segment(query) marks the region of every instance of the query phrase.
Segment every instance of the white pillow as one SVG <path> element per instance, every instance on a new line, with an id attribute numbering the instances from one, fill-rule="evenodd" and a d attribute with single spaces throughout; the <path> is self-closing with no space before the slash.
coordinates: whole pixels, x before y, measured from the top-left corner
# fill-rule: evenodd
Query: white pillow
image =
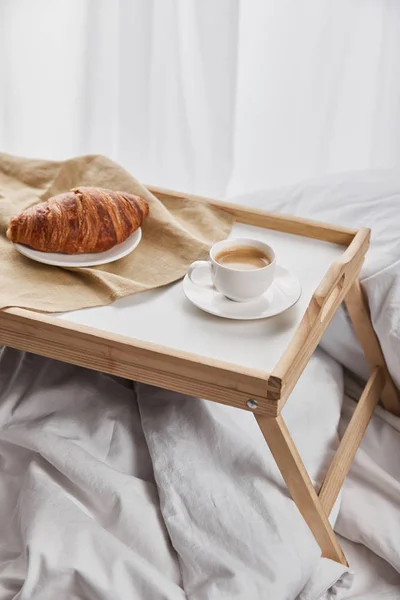
<path id="1" fill-rule="evenodd" d="M 400 172 L 387 170 L 362 171 L 319 178 L 278 190 L 258 192 L 236 198 L 235 202 L 354 228 L 365 226 L 372 228 L 371 243 L 361 274 L 361 280 L 368 297 L 373 325 L 377 333 L 390 371 L 396 383 L 400 387 L 400 373 L 396 371 L 400 362 Z M 368 366 L 343 306 L 337 313 L 321 342 L 323 348 L 345 366 L 363 378 L 368 377 Z"/>

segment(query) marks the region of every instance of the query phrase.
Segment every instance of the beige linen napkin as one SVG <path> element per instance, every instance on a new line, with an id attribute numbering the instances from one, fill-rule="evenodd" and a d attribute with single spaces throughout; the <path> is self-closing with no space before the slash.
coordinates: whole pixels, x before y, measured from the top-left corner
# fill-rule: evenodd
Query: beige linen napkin
<path id="1" fill-rule="evenodd" d="M 84 156 L 60 162 L 20 158 L 0 153 L 0 308 L 15 306 L 48 312 L 68 311 L 88 307 L 108 304 L 121 297 L 165 285 L 183 277 L 192 261 L 207 257 L 209 248 L 216 242 L 228 236 L 232 223 L 232 217 L 223 211 L 187 199 L 160 201 L 120 166 L 103 156 Z M 9 219 L 27 207 L 77 186 L 95 186 L 136 194 L 149 201 L 150 213 L 142 226 L 143 236 L 142 241 L 133 253 L 113 263 L 97 267 L 68 269 L 44 265 L 20 255 L 6 237 L 6 230 Z"/>

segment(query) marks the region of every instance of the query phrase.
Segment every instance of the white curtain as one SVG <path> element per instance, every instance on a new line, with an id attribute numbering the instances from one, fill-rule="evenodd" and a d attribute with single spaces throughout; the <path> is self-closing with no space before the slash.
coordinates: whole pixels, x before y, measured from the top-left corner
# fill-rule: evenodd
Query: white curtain
<path id="1" fill-rule="evenodd" d="M 0 0 L 0 149 L 18 155 L 63 158 L 84 153 L 105 153 L 122 164 L 142 181 L 195 192 L 223 196 L 254 189 L 280 186 L 319 174 L 374 167 L 400 168 L 400 1 L 391 0 Z"/>

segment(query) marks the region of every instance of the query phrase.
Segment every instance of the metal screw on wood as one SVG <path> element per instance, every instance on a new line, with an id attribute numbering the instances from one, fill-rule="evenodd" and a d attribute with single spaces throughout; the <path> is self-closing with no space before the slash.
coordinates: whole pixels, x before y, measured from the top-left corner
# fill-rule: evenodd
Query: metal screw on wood
<path id="1" fill-rule="evenodd" d="M 258 404 L 256 400 L 253 400 L 251 399 L 247 401 L 247 404 L 248 408 L 255 410 L 258 406 Z"/>

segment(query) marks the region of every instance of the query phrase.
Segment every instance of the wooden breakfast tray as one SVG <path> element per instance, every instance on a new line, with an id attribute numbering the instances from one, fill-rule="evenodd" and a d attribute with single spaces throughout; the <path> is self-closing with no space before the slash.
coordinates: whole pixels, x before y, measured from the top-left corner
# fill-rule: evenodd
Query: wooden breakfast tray
<path id="1" fill-rule="evenodd" d="M 181 282 L 156 290 L 118 300 L 112 305 L 57 315 L 47 315 L 16 308 L 0 311 L 0 344 L 5 345 L 74 364 L 233 406 L 253 412 L 294 500 L 320 546 L 324 556 L 345 564 L 346 560 L 328 518 L 379 398 L 387 410 L 400 415 L 399 395 L 387 370 L 379 343 L 371 324 L 367 302 L 362 292 L 358 277 L 369 243 L 370 229 L 354 230 L 244 207 L 148 186 L 157 198 L 189 198 L 201 203 L 209 203 L 234 215 L 236 220 L 231 237 L 255 237 L 269 242 L 275 249 L 279 262 L 297 275 L 302 285 L 302 296 L 296 305 L 278 316 L 259 321 L 232 321 L 211 316 L 193 307 L 184 296 Z M 371 369 L 371 375 L 319 492 L 314 487 L 280 413 L 337 309 L 344 300 Z"/>

